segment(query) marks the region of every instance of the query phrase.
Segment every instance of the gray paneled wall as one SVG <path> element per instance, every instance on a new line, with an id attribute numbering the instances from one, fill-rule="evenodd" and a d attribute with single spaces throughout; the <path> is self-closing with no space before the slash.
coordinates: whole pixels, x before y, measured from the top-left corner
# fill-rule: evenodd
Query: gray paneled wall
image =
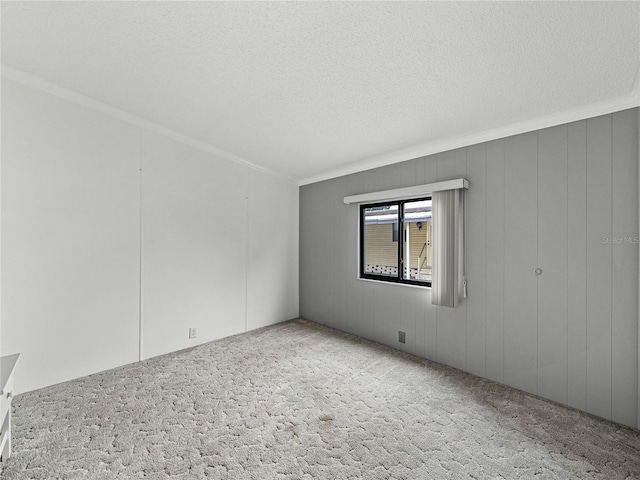
<path id="1" fill-rule="evenodd" d="M 433 360 L 638 428 L 638 177 L 638 108 L 595 118 L 510 137 L 305 186 L 300 188 L 300 316 Z M 454 309 L 431 306 L 429 289 L 357 280 L 357 253 L 358 205 L 344 205 L 342 198 L 349 195 L 462 177 L 470 179 L 467 195 L 467 275 L 469 296 Z M 397 343 L 398 329 L 407 332 L 407 344 Z M 544 271 L 539 277 L 532 272 L 538 266 Z"/>

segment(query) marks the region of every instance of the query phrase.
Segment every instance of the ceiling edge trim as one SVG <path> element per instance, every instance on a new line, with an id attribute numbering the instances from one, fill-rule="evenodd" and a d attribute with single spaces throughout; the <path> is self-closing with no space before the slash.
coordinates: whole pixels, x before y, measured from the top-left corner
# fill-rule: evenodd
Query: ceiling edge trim
<path id="1" fill-rule="evenodd" d="M 301 179 L 298 184 L 302 186 L 397 163 L 490 141 L 529 132 L 612 113 L 640 106 L 640 98 L 639 79 L 637 75 L 634 87 L 631 93 L 624 96 L 529 120 L 465 136 L 453 137 L 441 140 L 416 145 L 411 147 L 366 158 L 352 163 L 348 167 L 339 168 L 317 175 Z"/>
<path id="2" fill-rule="evenodd" d="M 75 103 L 100 113 L 105 114 L 136 126 L 167 137 L 223 159 L 258 171 L 294 184 L 299 186 L 299 180 L 295 178 L 259 165 L 239 156 L 165 127 L 79 93 L 9 66 L 3 63 L 0 67 L 1 76 L 52 95 Z"/>

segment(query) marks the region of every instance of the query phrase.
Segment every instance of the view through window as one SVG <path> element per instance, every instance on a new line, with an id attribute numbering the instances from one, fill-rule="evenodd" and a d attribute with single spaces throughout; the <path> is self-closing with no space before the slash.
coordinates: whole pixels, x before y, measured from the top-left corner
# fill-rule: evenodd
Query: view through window
<path id="1" fill-rule="evenodd" d="M 432 271 L 432 206 L 431 197 L 422 199 L 394 201 L 381 204 L 362 205 L 360 219 L 360 277 L 393 282 L 430 286 Z"/>

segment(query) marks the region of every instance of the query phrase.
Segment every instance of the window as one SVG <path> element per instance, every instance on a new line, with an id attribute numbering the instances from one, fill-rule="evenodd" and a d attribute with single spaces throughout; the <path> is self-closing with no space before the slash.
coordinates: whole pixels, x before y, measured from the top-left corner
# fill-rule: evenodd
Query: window
<path id="1" fill-rule="evenodd" d="M 432 202 L 430 197 L 418 199 L 393 201 L 382 203 L 360 205 L 360 278 L 427 286 L 431 286 L 432 270 Z"/>

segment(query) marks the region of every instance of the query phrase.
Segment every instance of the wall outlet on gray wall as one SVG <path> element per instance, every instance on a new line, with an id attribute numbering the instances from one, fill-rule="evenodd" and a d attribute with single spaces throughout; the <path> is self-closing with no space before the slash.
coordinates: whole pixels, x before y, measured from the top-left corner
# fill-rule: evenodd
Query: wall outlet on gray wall
<path id="1" fill-rule="evenodd" d="M 406 336 L 405 332 L 401 331 L 399 331 L 398 334 L 398 341 L 401 343 L 406 343 Z"/>
<path id="2" fill-rule="evenodd" d="M 192 328 L 194 327 L 190 328 L 189 329 L 189 337 L 190 339 L 198 337 L 197 336 L 197 328 Z"/>

